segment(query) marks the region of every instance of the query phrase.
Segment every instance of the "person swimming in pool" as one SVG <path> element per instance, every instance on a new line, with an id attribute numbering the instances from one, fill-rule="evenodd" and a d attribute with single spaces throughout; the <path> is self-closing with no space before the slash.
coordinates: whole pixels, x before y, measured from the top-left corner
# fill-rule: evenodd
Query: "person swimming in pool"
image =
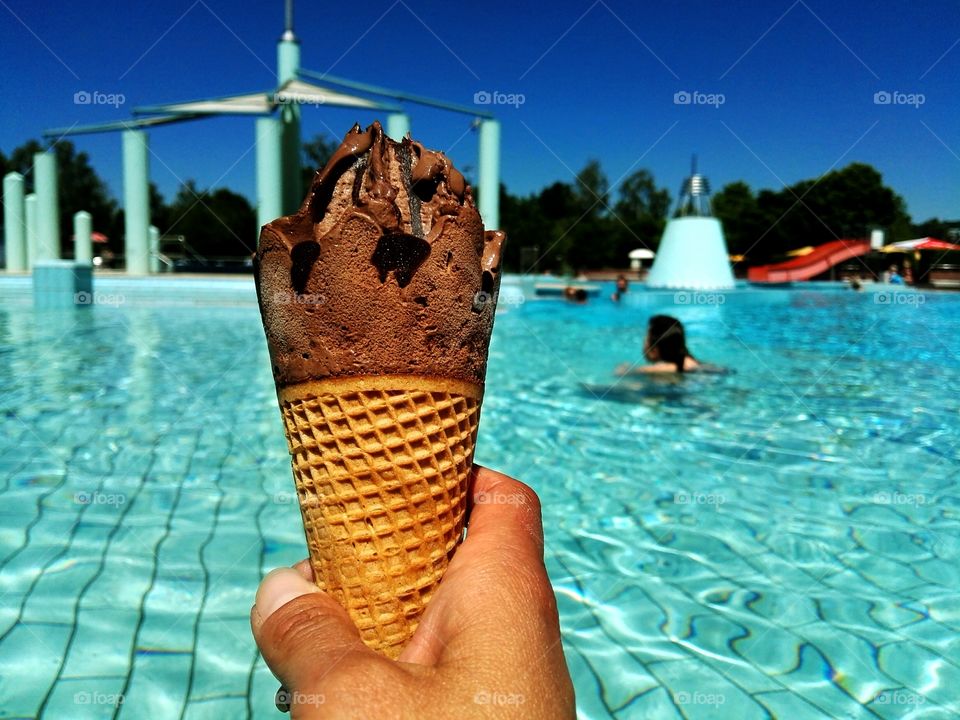
<path id="1" fill-rule="evenodd" d="M 683 325 L 677 318 L 665 315 L 657 315 L 650 318 L 644 342 L 644 357 L 652 364 L 646 365 L 621 364 L 616 370 L 617 375 L 660 373 L 712 372 L 724 372 L 721 368 L 698 361 L 689 351 L 686 344 Z"/>

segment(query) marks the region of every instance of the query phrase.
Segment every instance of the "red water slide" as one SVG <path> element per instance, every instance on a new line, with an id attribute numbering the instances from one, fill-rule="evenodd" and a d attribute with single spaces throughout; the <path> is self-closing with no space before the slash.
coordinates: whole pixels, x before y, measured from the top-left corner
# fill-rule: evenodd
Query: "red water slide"
<path id="1" fill-rule="evenodd" d="M 748 281 L 759 283 L 782 283 L 807 280 L 823 273 L 832 267 L 849 259 L 863 255 L 870 251 L 870 242 L 866 240 L 841 239 L 825 243 L 814 248 L 810 253 L 779 263 L 748 268 Z"/>

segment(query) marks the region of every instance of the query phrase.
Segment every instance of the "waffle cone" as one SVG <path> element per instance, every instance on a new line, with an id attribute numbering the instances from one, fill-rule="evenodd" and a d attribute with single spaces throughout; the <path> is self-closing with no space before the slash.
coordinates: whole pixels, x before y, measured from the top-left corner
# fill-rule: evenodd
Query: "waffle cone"
<path id="1" fill-rule="evenodd" d="M 416 629 L 420 616 L 438 584 L 463 533 L 468 481 L 479 420 L 482 386 L 452 379 L 399 375 L 346 377 L 290 385 L 278 391 L 311 563 L 318 586 L 330 594 L 347 610 L 367 646 L 395 659 Z"/>

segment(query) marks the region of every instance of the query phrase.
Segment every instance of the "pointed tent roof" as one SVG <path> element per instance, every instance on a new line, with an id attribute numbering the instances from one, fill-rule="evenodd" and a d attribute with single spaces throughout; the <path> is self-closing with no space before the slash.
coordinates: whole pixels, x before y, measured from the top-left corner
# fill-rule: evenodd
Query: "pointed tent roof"
<path id="1" fill-rule="evenodd" d="M 323 106 L 358 108 L 380 110 L 396 110 L 394 106 L 352 95 L 299 79 L 291 79 L 274 91 L 256 92 L 176 103 L 135 108 L 135 114 L 173 114 L 210 115 L 215 114 L 266 115 L 272 113 L 279 106 L 286 103 Z"/>

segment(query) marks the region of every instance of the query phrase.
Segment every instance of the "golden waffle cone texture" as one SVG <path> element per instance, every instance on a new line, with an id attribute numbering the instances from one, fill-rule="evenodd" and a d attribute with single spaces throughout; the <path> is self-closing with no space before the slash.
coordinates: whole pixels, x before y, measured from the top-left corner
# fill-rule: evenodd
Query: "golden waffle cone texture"
<path id="1" fill-rule="evenodd" d="M 463 533 L 467 490 L 482 401 L 482 386 L 452 379 L 397 375 L 336 378 L 287 386 L 278 391 L 311 562 L 318 585 L 347 609 L 367 646 L 395 658 L 415 630 L 426 603 L 434 592 Z"/>

